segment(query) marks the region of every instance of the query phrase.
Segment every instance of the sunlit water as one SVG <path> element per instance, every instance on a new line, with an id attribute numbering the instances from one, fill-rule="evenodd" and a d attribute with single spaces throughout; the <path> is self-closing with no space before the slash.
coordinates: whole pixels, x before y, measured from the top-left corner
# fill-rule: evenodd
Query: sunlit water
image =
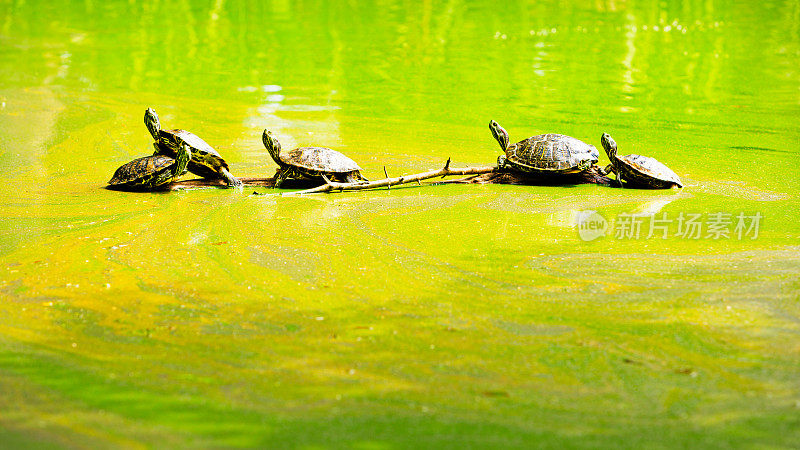
<path id="1" fill-rule="evenodd" d="M 444 2 L 186 2 L 0 2 L 0 422 L 0 446 L 128 446 L 421 447 L 612 446 L 797 446 L 800 409 L 800 245 L 798 159 L 800 148 L 800 5 L 797 1 L 757 2 Z M 449 156 L 457 166 L 493 164 L 500 150 L 486 126 L 494 118 L 517 140 L 548 131 L 569 134 L 598 147 L 602 131 L 614 136 L 622 152 L 655 156 L 683 178 L 684 190 L 646 191 L 593 186 L 446 185 L 301 197 L 249 196 L 255 189 L 128 193 L 103 189 L 116 167 L 153 149 L 142 118 L 146 107 L 156 108 L 165 127 L 190 129 L 220 151 L 236 176 L 272 176 L 276 168 L 260 140 L 262 129 L 272 129 L 286 150 L 303 144 L 333 147 L 358 161 L 368 179 L 439 168 Z M 578 233 L 586 210 L 606 223 L 605 235 Z"/>

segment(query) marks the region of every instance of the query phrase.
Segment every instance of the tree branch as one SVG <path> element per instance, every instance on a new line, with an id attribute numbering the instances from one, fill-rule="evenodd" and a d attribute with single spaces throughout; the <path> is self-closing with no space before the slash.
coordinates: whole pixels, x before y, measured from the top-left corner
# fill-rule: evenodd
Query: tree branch
<path id="1" fill-rule="evenodd" d="M 224 179 L 206 179 L 200 178 L 198 179 L 178 180 L 165 185 L 160 189 L 171 191 L 186 189 L 219 188 L 229 188 Z M 266 178 L 254 177 L 239 178 L 245 187 L 273 187 L 275 183 L 275 177 Z"/>
<path id="2" fill-rule="evenodd" d="M 489 166 L 458 168 L 450 168 L 450 159 L 448 158 L 445 166 L 441 169 L 415 174 L 391 178 L 388 177 L 380 180 L 365 182 L 346 183 L 331 181 L 326 178 L 326 183 L 320 186 L 313 188 L 304 190 L 285 193 L 280 195 L 286 196 L 338 191 L 352 191 L 365 190 L 398 185 L 415 182 L 426 179 L 458 175 L 462 176 L 492 173 L 497 169 L 493 166 Z"/>
<path id="3" fill-rule="evenodd" d="M 359 183 L 341 183 L 328 180 L 323 185 L 304 190 L 284 193 L 281 195 L 294 195 L 311 193 L 356 190 L 364 190 L 416 182 L 426 179 L 458 175 L 466 177 L 462 178 L 436 182 L 436 184 L 464 183 L 471 184 L 511 184 L 534 185 L 555 185 L 586 184 L 613 185 L 613 181 L 605 176 L 599 167 L 594 166 L 585 171 L 578 174 L 545 175 L 539 174 L 525 174 L 509 172 L 498 172 L 495 167 L 490 166 L 459 168 L 449 168 L 449 159 L 444 168 L 417 174 L 384 179 Z M 170 191 L 185 189 L 220 188 L 227 188 L 225 181 L 220 179 L 190 179 L 176 181 L 165 185 L 157 189 Z M 240 177 L 245 187 L 273 187 L 275 183 L 275 177 L 266 178 L 258 177 Z M 313 180 L 299 180 L 287 179 L 283 186 L 299 188 L 313 186 Z"/>

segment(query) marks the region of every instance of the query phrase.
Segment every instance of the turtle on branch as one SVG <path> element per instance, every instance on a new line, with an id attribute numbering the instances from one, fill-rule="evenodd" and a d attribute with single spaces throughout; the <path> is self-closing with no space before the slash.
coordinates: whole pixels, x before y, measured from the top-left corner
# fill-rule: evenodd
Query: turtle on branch
<path id="1" fill-rule="evenodd" d="M 324 147 L 300 147 L 288 152 L 282 152 L 280 144 L 271 132 L 265 129 L 262 135 L 262 140 L 264 145 L 273 159 L 279 167 L 274 185 L 278 189 L 286 179 L 310 179 L 325 180 L 332 179 L 346 183 L 358 183 L 367 181 L 360 173 L 361 168 L 351 159 L 340 152 Z"/>
<path id="2" fill-rule="evenodd" d="M 617 156 L 617 144 L 609 134 L 603 133 L 601 137 L 601 143 L 611 162 L 601 173 L 605 175 L 611 173 L 615 173 L 617 177 L 616 182 L 619 187 L 623 187 L 623 181 L 632 186 L 659 189 L 668 189 L 674 186 L 682 189 L 682 184 L 678 175 L 662 163 L 651 157 L 633 154 Z"/>
<path id="3" fill-rule="evenodd" d="M 552 133 L 536 135 L 510 145 L 509 133 L 493 119 L 489 124 L 490 131 L 503 152 L 497 159 L 497 166 L 451 168 L 449 158 L 442 169 L 390 178 L 384 165 L 385 179 L 370 181 L 361 175 L 361 169 L 352 159 L 337 151 L 323 147 L 300 147 L 285 153 L 273 133 L 265 129 L 261 140 L 278 167 L 274 176 L 267 178 L 236 178 L 230 172 L 227 164 L 216 151 L 196 135 L 184 130 L 163 130 L 156 112 L 148 107 L 145 114 L 145 124 L 155 140 L 156 153 L 152 156 L 138 159 L 120 168 L 109 183 L 111 188 L 138 190 L 170 190 L 245 186 L 281 188 L 286 182 L 288 187 L 302 190 L 280 194 L 289 195 L 366 190 L 412 183 L 427 179 L 460 175 L 465 178 L 437 182 L 432 184 L 460 183 L 479 184 L 561 185 L 592 184 L 621 187 L 625 185 L 648 188 L 682 187 L 679 177 L 663 164 L 652 158 L 639 155 L 618 156 L 616 142 L 604 132 L 600 140 L 611 162 L 605 169 L 598 166 L 599 154 L 597 148 L 571 136 Z M 175 180 L 188 170 L 204 179 Z M 611 173 L 616 174 L 616 181 L 606 177 Z M 186 150 L 191 157 L 184 163 Z"/>

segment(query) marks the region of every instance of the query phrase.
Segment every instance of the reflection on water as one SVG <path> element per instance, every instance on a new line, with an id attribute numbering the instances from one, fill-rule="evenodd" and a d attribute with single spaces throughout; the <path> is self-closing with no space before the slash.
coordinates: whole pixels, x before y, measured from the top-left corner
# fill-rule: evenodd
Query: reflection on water
<path id="1" fill-rule="evenodd" d="M 607 203 L 601 204 L 597 202 L 592 203 L 588 202 L 584 202 L 584 209 L 565 209 L 550 213 L 545 213 L 547 218 L 547 226 L 558 227 L 575 228 L 581 224 L 586 218 L 588 212 L 592 211 L 592 208 L 604 207 L 611 206 Z M 665 207 L 676 200 L 691 197 L 683 194 L 679 194 L 663 198 L 647 201 L 637 204 L 637 199 L 629 199 L 620 204 L 634 204 L 627 208 L 627 213 L 636 215 L 642 217 L 652 216 L 659 212 Z M 567 199 L 562 207 L 567 208 L 573 208 L 575 205 Z"/>
<path id="2" fill-rule="evenodd" d="M 406 120 L 474 127 L 491 117 L 529 134 L 553 130 L 580 136 L 595 136 L 604 130 L 620 136 L 620 142 L 639 143 L 640 154 L 691 151 L 682 158 L 697 157 L 696 147 L 713 147 L 718 159 L 726 159 L 716 137 L 728 146 L 758 146 L 787 150 L 796 138 L 798 72 L 788 69 L 800 56 L 796 20 L 797 2 L 785 1 L 778 8 L 785 16 L 758 9 L 687 3 L 657 5 L 620 3 L 598 4 L 596 10 L 572 8 L 558 3 L 514 3 L 494 9 L 480 2 L 437 5 L 426 3 L 417 8 L 395 1 L 376 5 L 334 2 L 242 4 L 224 1 L 193 5 L 184 1 L 137 4 L 116 1 L 99 8 L 84 4 L 62 7 L 55 2 L 41 8 L 8 2 L 3 28 L 9 46 L 0 59 L 6 85 L 5 102 L 28 104 L 18 92 L 32 86 L 59 86 L 72 108 L 71 92 L 102 98 L 130 96 L 137 103 L 195 111 L 196 121 L 242 123 L 248 130 L 220 130 L 219 147 L 243 152 L 241 160 L 251 150 L 235 137 L 260 128 L 288 126 L 286 135 L 296 135 L 290 121 L 311 132 L 324 123 L 332 143 L 354 139 L 362 123 L 374 120 Z M 18 154 L 43 133 L 29 132 L 6 141 Z M 413 130 L 390 130 L 400 148 L 415 142 Z M 483 160 L 482 144 L 461 151 L 470 159 Z M 686 160 L 675 165 L 682 172 L 697 170 Z M 168 27 L 159 26 L 165 17 L 181 17 Z M 187 128 L 193 123 L 184 114 L 179 122 Z M 16 128 L 6 119 L 0 127 L 10 131 Z M 703 130 L 712 127 L 721 135 L 708 136 Z M 65 120 L 80 121 L 76 110 Z M 753 37 L 754 28 L 771 32 Z M 765 103 L 777 114 L 763 114 Z M 381 151 L 391 153 L 399 150 L 386 145 Z M 742 163 L 734 153 L 731 165 Z"/>

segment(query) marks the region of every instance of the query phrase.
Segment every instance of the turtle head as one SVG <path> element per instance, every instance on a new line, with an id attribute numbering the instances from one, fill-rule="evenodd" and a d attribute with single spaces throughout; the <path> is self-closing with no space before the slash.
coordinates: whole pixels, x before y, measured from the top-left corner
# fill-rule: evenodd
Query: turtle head
<path id="1" fill-rule="evenodd" d="M 283 165 L 280 159 L 281 145 L 271 132 L 265 129 L 263 132 L 262 137 L 263 143 L 273 159 L 279 166 Z"/>
<path id="2" fill-rule="evenodd" d="M 147 108 L 144 117 L 144 122 L 150 133 L 157 142 L 159 139 L 159 134 L 161 127 L 160 122 L 158 116 L 155 111 L 151 108 Z"/>
<path id="3" fill-rule="evenodd" d="M 507 150 L 509 143 L 509 136 L 506 130 L 501 126 L 494 120 L 490 120 L 489 127 L 491 131 L 493 136 L 498 142 L 501 148 L 504 152 Z"/>
<path id="4" fill-rule="evenodd" d="M 617 145 L 613 138 L 607 133 L 603 133 L 601 137 L 601 143 L 605 151 L 608 156 L 612 161 L 615 159 L 617 151 Z"/>

